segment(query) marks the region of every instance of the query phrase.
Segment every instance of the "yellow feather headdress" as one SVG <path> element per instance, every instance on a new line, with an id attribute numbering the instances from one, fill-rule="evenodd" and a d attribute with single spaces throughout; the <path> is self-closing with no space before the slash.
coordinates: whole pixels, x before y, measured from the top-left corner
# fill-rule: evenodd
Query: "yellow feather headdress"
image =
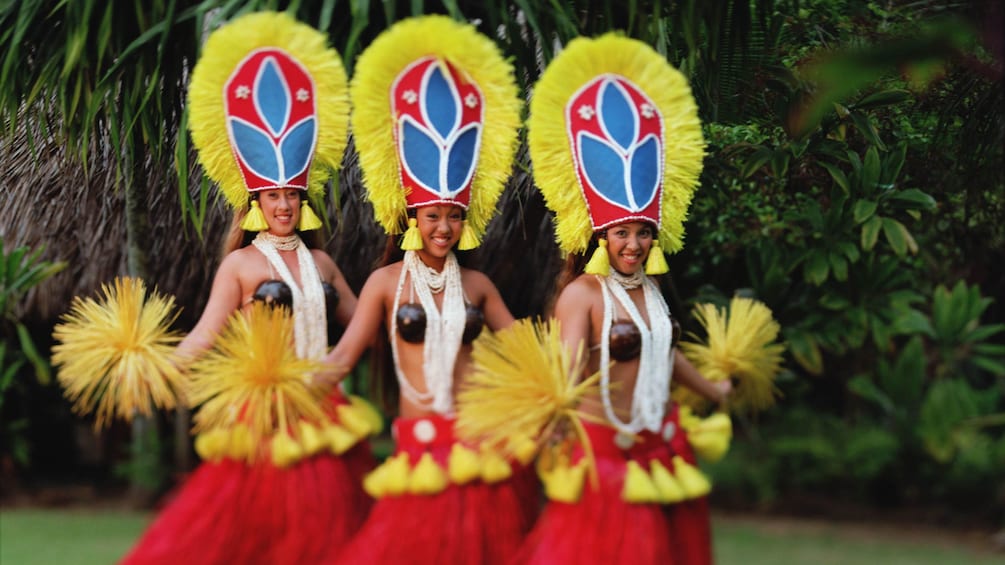
<path id="1" fill-rule="evenodd" d="M 534 87 L 528 124 L 528 142 L 535 181 L 556 217 L 556 239 L 564 253 L 584 253 L 594 232 L 625 221 L 646 220 L 658 225 L 658 244 L 669 253 L 683 248 L 684 220 L 702 169 L 705 145 L 695 102 L 685 77 L 647 44 L 612 33 L 595 39 L 575 38 L 550 64 Z"/>
<path id="2" fill-rule="evenodd" d="M 369 200 L 373 203 L 375 218 L 389 235 L 401 233 L 408 209 L 427 204 L 449 203 L 467 208 L 466 230 L 470 239 L 466 248 L 477 246 L 510 175 L 517 145 L 521 105 L 512 67 L 503 57 L 494 43 L 471 26 L 443 16 L 426 16 L 402 20 L 381 34 L 361 55 L 349 88 L 353 107 L 352 129 Z"/>
<path id="3" fill-rule="evenodd" d="M 232 208 L 243 210 L 248 206 L 249 192 L 286 187 L 304 189 L 315 203 L 323 198 L 325 182 L 340 165 L 347 142 L 349 107 L 346 74 L 337 52 L 327 46 L 327 36 L 283 13 L 261 12 L 240 17 L 216 30 L 209 36 L 193 72 L 189 90 L 189 128 L 205 172 L 217 183 Z"/>

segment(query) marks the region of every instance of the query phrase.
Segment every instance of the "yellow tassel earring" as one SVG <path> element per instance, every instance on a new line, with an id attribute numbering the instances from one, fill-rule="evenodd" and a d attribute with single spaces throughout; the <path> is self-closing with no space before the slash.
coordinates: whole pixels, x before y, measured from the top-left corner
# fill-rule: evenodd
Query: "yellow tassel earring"
<path id="1" fill-rule="evenodd" d="M 315 230 L 321 228 L 323 224 L 319 218 L 314 212 L 308 203 L 306 199 L 301 202 L 300 218 L 297 227 L 298 230 L 303 231 Z"/>
<path id="2" fill-rule="evenodd" d="M 659 244 L 658 240 L 654 239 L 646 262 L 645 271 L 647 275 L 656 275 L 668 273 L 669 268 L 664 255 Z"/>
<path id="3" fill-rule="evenodd" d="M 269 229 L 269 227 L 257 199 L 251 200 L 251 207 L 245 217 L 241 224 L 241 229 L 248 231 L 264 231 Z"/>
<path id="4" fill-rule="evenodd" d="M 420 232 L 417 227 L 417 220 L 414 218 L 408 218 L 408 227 L 404 234 L 400 247 L 405 251 L 412 250 L 420 250 L 423 246 Z"/>
<path id="5" fill-rule="evenodd" d="M 466 218 L 463 222 L 462 234 L 459 241 L 458 248 L 460 250 L 470 250 L 478 247 L 479 243 L 477 236 Z"/>
<path id="6" fill-rule="evenodd" d="M 610 276 L 610 267 L 609 256 L 607 250 L 607 241 L 605 237 L 598 240 L 598 246 L 584 269 L 585 273 L 590 274 L 606 276 Z"/>

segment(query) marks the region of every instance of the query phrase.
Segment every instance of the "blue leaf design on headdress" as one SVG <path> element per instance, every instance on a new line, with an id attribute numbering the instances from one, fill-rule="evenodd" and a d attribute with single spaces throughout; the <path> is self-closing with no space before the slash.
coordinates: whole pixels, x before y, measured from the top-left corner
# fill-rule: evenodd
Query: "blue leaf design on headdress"
<path id="1" fill-rule="evenodd" d="M 631 208 L 628 192 L 625 185 L 625 164 L 623 159 L 610 145 L 606 140 L 600 139 L 591 134 L 584 132 L 579 135 L 580 152 L 582 159 L 584 173 L 590 185 L 600 194 L 608 200 L 625 208 Z"/>
<path id="2" fill-rule="evenodd" d="M 291 98 L 288 87 L 275 58 L 269 57 L 264 60 L 257 77 L 254 92 L 255 105 L 264 121 L 275 137 L 285 130 L 289 118 L 291 103 Z"/>
<path id="3" fill-rule="evenodd" d="M 425 129 L 406 116 L 402 121 L 401 136 L 401 143 L 403 164 L 415 179 L 433 192 L 438 192 L 441 154 L 438 145 Z"/>
<path id="4" fill-rule="evenodd" d="M 661 180 L 661 146 L 656 136 L 647 136 L 629 155 L 629 162 L 630 180 L 633 197 L 637 210 L 641 210 L 648 206 L 656 194 Z"/>
<path id="5" fill-rule="evenodd" d="M 598 93 L 598 118 L 602 127 L 614 142 L 623 149 L 627 150 L 634 145 L 638 136 L 639 126 L 639 118 L 634 105 L 624 90 L 613 81 L 605 81 Z"/>
<path id="6" fill-rule="evenodd" d="M 420 103 L 433 129 L 444 139 L 448 138 L 458 125 L 460 114 L 460 101 L 457 93 L 453 87 L 452 81 L 445 76 L 440 65 L 432 65 L 428 73 L 422 99 Z"/>
<path id="7" fill-rule="evenodd" d="M 308 167 L 313 150 L 315 138 L 316 121 L 314 117 L 309 117 L 292 127 L 280 142 L 280 150 L 283 160 L 283 184 L 300 174 Z"/>
<path id="8" fill-rule="evenodd" d="M 278 161 L 275 147 L 270 137 L 258 128 L 241 120 L 230 118 L 230 123 L 234 145 L 240 157 L 256 175 L 280 184 L 280 165 Z"/>
<path id="9" fill-rule="evenodd" d="M 446 188 L 452 195 L 462 189 L 467 185 L 474 174 L 481 129 L 480 124 L 470 124 L 459 134 L 454 142 L 448 146 L 448 154 L 446 164 Z"/>

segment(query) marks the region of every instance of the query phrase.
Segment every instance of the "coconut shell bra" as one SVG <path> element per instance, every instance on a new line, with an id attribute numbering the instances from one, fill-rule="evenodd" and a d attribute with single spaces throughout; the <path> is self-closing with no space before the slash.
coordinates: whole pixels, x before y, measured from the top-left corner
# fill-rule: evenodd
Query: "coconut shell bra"
<path id="1" fill-rule="evenodd" d="M 397 311 L 396 318 L 398 332 L 402 339 L 409 343 L 423 343 L 426 325 L 426 315 L 421 303 L 407 303 L 399 306 Z M 462 336 L 462 343 L 469 344 L 480 334 L 484 324 L 484 315 L 481 309 L 471 304 L 465 304 L 465 327 Z"/>
<path id="2" fill-rule="evenodd" d="M 252 297 L 254 301 L 262 302 L 268 305 L 292 308 L 293 304 L 293 295 L 289 286 L 282 280 L 274 279 L 262 282 L 257 288 Z M 334 318 L 334 314 L 339 302 L 340 297 L 336 289 L 329 282 L 321 282 L 325 297 L 326 308 L 329 320 Z"/>
<path id="3" fill-rule="evenodd" d="M 633 322 L 626 320 L 620 320 L 612 323 L 610 331 L 610 340 L 609 347 L 611 357 L 617 361 L 623 362 L 637 359 L 641 351 L 641 333 Z M 680 339 L 681 327 L 678 321 L 671 316 L 670 318 L 673 329 L 672 345 L 676 345 Z"/>

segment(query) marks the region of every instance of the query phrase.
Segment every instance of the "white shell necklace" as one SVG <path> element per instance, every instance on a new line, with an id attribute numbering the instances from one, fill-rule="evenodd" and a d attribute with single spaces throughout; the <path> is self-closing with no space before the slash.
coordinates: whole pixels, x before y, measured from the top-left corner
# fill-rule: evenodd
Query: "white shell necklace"
<path id="1" fill-rule="evenodd" d="M 297 355 L 302 358 L 320 359 L 325 355 L 327 348 L 327 314 L 324 293 L 319 272 L 310 251 L 296 233 L 285 238 L 272 235 L 267 232 L 260 232 L 252 243 L 267 259 L 290 289 L 293 297 L 293 310 L 295 341 Z M 291 272 L 279 254 L 275 239 L 286 246 L 290 245 L 288 238 L 296 239 L 292 247 L 283 247 L 284 250 L 295 249 L 301 277 L 302 289 L 297 283 Z"/>
<path id="2" fill-rule="evenodd" d="M 395 370 L 401 392 L 413 403 L 441 414 L 450 414 L 453 410 L 452 386 L 454 367 L 460 347 L 466 321 L 460 270 L 456 258 L 452 252 L 448 254 L 442 271 L 438 273 L 424 264 L 415 251 L 406 251 L 396 291 L 391 321 L 390 339 Z M 418 296 L 426 317 L 426 324 L 423 345 L 423 375 L 427 390 L 423 392 L 415 388 L 401 371 L 397 343 L 397 313 L 407 274 L 410 279 L 411 287 Z M 432 294 L 443 292 L 442 312 L 437 307 Z"/>
<path id="3" fill-rule="evenodd" d="M 613 277 L 597 276 L 601 284 L 604 306 L 604 313 L 600 349 L 601 395 L 606 416 L 613 426 L 623 433 L 636 434 L 644 430 L 656 432 L 660 429 L 668 399 L 673 367 L 672 330 L 668 307 L 655 284 L 640 272 L 645 305 L 649 322 L 648 327 L 625 288 Z M 640 333 L 641 345 L 637 376 L 632 396 L 631 415 L 629 422 L 620 421 L 614 411 L 610 395 L 610 331 L 614 316 L 613 297 L 628 314 Z"/>

